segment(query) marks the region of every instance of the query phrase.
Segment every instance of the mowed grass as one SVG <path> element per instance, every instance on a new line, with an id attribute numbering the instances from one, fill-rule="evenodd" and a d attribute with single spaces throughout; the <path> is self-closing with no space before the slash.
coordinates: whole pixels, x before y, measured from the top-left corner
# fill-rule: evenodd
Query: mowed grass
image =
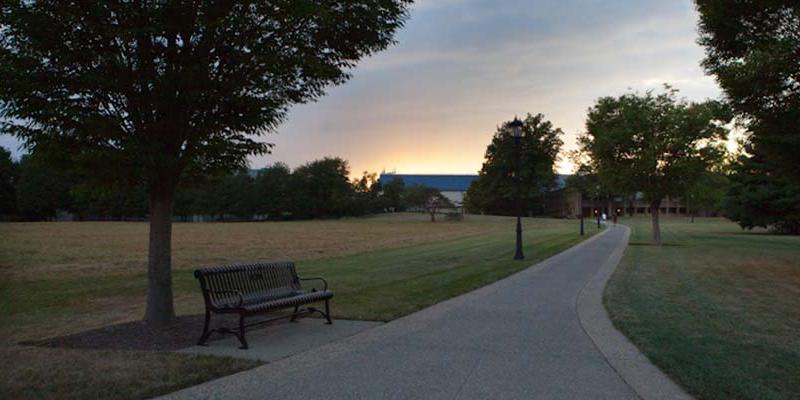
<path id="1" fill-rule="evenodd" d="M 800 399 L 800 237 L 772 235 L 763 232 L 744 232 L 733 223 L 720 219 L 698 219 L 692 224 L 686 218 L 663 220 L 662 231 L 665 246 L 649 246 L 650 228 L 648 219 L 624 220 L 632 229 L 631 243 L 605 291 L 605 303 L 617 328 L 627 336 L 657 365 L 698 399 Z"/>
<path id="2" fill-rule="evenodd" d="M 255 366 L 253 362 L 163 353 L 43 349 L 18 346 L 18 342 L 68 334 L 112 324 L 140 319 L 145 306 L 147 225 L 142 223 L 16 223 L 0 225 L 0 272 L 5 277 L 0 283 L 0 356 L 6 360 L 0 367 L 0 398 L 31 397 L 90 398 L 145 398 Z M 335 318 L 390 320 L 497 280 L 565 249 L 580 241 L 574 220 L 525 219 L 525 262 L 513 262 L 513 218 L 469 216 L 462 222 L 428 222 L 426 215 L 404 214 L 369 218 L 299 222 L 176 224 L 174 228 L 173 260 L 175 299 L 178 315 L 202 313 L 202 296 L 191 271 L 198 266 L 260 261 L 297 260 L 300 275 L 324 275 L 337 295 L 332 304 Z"/>

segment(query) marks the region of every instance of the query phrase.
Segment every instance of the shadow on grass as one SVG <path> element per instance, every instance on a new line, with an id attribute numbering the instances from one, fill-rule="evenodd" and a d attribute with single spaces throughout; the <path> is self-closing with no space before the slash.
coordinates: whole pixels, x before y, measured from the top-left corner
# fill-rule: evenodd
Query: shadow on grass
<path id="1" fill-rule="evenodd" d="M 744 230 L 732 232 L 730 231 L 718 232 L 714 232 L 714 234 L 721 235 L 734 235 L 753 236 L 770 237 L 768 236 L 777 237 L 800 237 L 799 235 L 788 233 L 769 231 L 764 230 L 762 231 L 757 231 Z"/>
<path id="2" fill-rule="evenodd" d="M 142 321 L 134 321 L 111 325 L 74 334 L 34 341 L 23 341 L 18 344 L 25 346 L 78 349 L 141 351 L 173 351 L 195 345 L 202 331 L 204 315 L 184 315 L 179 317 L 164 327 L 154 327 Z M 213 315 L 211 329 L 221 326 L 234 327 L 238 322 L 236 316 L 226 315 Z M 220 340 L 228 335 L 212 334 L 208 341 Z M 286 321 L 275 321 L 264 325 L 271 326 Z"/>

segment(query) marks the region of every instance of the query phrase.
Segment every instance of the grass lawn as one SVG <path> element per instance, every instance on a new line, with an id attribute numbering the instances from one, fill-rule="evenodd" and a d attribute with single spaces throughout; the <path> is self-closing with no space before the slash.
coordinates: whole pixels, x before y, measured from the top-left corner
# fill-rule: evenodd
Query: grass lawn
<path id="1" fill-rule="evenodd" d="M 18 346 L 17 342 L 57 336 L 137 319 L 143 315 L 146 278 L 147 224 L 139 223 L 0 223 L 0 272 L 5 277 L 0 282 L 0 358 L 0 398 L 145 398 L 255 366 L 254 362 L 166 353 L 53 349 Z M 513 262 L 513 218 L 469 216 L 463 221 L 429 223 L 425 215 L 402 214 L 369 218 L 296 222 L 176 224 L 174 228 L 173 257 L 175 300 L 178 315 L 202 313 L 202 298 L 191 272 L 193 267 L 261 260 L 296 260 L 301 275 L 323 275 L 337 295 L 332 304 L 335 318 L 391 320 L 504 277 L 580 242 L 574 220 L 526 219 L 525 228 L 526 262 Z"/>
<path id="2" fill-rule="evenodd" d="M 663 247 L 649 245 L 650 230 L 649 219 L 630 219 L 623 221 L 632 228 L 631 243 L 605 291 L 605 303 L 617 328 L 627 336 L 657 365 L 698 399 L 800 399 L 800 237 L 770 235 L 764 232 L 743 232 L 735 224 L 719 219 L 698 219 L 693 224 L 684 218 L 662 219 Z"/>

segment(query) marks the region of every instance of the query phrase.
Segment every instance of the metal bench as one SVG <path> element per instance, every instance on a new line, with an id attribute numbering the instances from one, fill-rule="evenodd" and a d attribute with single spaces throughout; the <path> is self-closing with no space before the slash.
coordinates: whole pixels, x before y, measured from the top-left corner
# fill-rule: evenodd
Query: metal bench
<path id="1" fill-rule="evenodd" d="M 241 343 L 241 349 L 248 349 L 248 344 L 245 337 L 245 328 L 288 317 L 294 322 L 299 315 L 318 312 L 326 318 L 327 324 L 331 324 L 329 300 L 333 297 L 333 293 L 329 291 L 327 281 L 319 277 L 299 278 L 293 262 L 278 262 L 227 266 L 198 269 L 194 271 L 194 275 L 199 281 L 205 304 L 205 321 L 202 335 L 197 344 L 203 346 L 212 332 L 235 335 Z M 220 328 L 209 330 L 211 313 L 222 314 L 239 314 L 239 329 Z M 294 309 L 293 313 L 245 325 L 245 318 L 257 314 L 263 314 L 289 308 Z M 322 289 L 313 288 L 309 291 L 301 288 L 301 281 L 319 280 L 323 285 Z M 326 304 L 324 311 L 311 307 L 300 308 L 305 305 L 322 301 Z"/>

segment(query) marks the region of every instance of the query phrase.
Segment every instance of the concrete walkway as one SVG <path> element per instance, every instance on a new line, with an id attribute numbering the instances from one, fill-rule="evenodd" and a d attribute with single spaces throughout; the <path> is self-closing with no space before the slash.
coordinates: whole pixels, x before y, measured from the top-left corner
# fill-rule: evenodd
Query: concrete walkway
<path id="1" fill-rule="evenodd" d="M 604 233 L 515 275 L 480 289 L 438 304 L 405 317 L 329 344 L 246 371 L 170 394 L 167 398 L 182 399 L 212 398 L 217 399 L 552 399 L 623 399 L 650 398 L 646 389 L 675 385 L 667 380 L 648 383 L 647 379 L 667 379 L 663 377 L 632 377 L 637 384 L 629 384 L 599 348 L 581 324 L 603 319 L 588 304 L 600 302 L 597 298 L 581 300 L 584 287 L 591 288 L 596 276 L 627 244 L 627 228 L 611 227 Z M 601 336 L 596 326 L 586 330 Z M 610 355 L 615 349 L 605 349 Z"/>

